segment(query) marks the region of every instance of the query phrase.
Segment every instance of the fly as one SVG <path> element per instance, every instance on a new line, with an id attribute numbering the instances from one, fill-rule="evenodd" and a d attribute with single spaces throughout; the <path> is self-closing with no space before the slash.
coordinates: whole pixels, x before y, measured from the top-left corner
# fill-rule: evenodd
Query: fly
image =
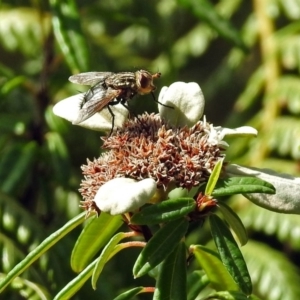
<path id="1" fill-rule="evenodd" d="M 160 77 L 162 73 L 156 73 L 152 74 L 149 72 L 144 70 L 140 70 L 135 72 L 122 72 L 118 73 L 106 72 L 90 72 L 77 74 L 70 77 L 69 80 L 73 83 L 84 85 L 90 85 L 92 86 L 84 95 L 82 103 L 81 102 L 78 118 L 72 123 L 78 124 L 88 119 L 98 112 L 107 107 L 112 117 L 112 128 L 110 134 L 112 133 L 114 126 L 114 122 L 115 116 L 110 106 L 116 105 L 120 103 L 129 110 L 127 103 L 127 101 L 131 99 L 138 94 L 142 95 L 151 93 L 156 102 L 153 92 L 156 88 L 153 83 L 153 80 Z M 167 106 L 166 105 L 159 103 L 162 105 Z"/>

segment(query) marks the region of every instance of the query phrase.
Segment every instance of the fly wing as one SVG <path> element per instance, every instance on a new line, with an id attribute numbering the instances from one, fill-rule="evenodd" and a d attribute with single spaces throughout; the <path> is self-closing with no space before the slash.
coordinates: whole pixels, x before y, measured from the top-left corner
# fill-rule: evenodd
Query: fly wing
<path id="1" fill-rule="evenodd" d="M 87 85 L 91 85 L 91 86 L 104 81 L 105 79 L 114 74 L 115 73 L 109 72 L 87 72 L 85 73 L 80 73 L 69 77 L 69 81 L 76 84 Z"/>
<path id="2" fill-rule="evenodd" d="M 83 104 L 82 108 L 80 109 L 79 114 L 77 118 L 73 123 L 74 124 L 78 124 L 88 119 L 94 115 L 95 113 L 99 112 L 105 107 L 113 100 L 119 96 L 122 91 L 120 90 L 109 89 L 111 88 L 107 89 L 101 89 L 94 91 L 94 93 L 93 97 Z"/>

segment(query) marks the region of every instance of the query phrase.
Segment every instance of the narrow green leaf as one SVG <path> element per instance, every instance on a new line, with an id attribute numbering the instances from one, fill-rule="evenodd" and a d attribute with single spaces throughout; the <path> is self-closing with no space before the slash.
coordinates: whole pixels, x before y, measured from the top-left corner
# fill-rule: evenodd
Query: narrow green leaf
<path id="1" fill-rule="evenodd" d="M 253 193 L 258 193 L 275 194 L 276 191 L 273 185 L 265 181 L 258 178 L 250 177 L 232 177 L 225 180 L 219 180 L 217 185 L 212 194 L 215 197 L 220 196 L 224 196 L 236 194 Z"/>
<path id="2" fill-rule="evenodd" d="M 85 267 L 93 258 L 96 254 L 107 242 L 115 232 L 123 224 L 122 220 L 120 216 L 112 216 L 108 214 L 102 212 L 100 216 L 91 218 L 88 223 L 82 231 L 73 249 L 71 257 L 71 265 L 72 269 L 76 272 L 82 271 Z"/>
<path id="3" fill-rule="evenodd" d="M 230 176 L 238 175 L 242 174 L 246 176 L 252 176 L 266 181 L 273 184 L 276 189 L 276 193 L 271 195 L 259 193 L 249 194 L 251 193 L 245 193 L 244 196 L 257 205 L 272 211 L 289 214 L 300 214 L 300 189 L 299 178 L 290 175 L 279 173 L 269 169 L 249 168 L 244 167 L 237 165 L 228 165 L 226 168 L 226 173 Z M 276 163 L 281 163 L 281 160 L 276 160 L 275 159 Z"/>
<path id="4" fill-rule="evenodd" d="M 216 30 L 219 34 L 230 41 L 237 46 L 246 51 L 246 47 L 241 37 L 241 34 L 234 27 L 229 20 L 224 19 L 221 15 L 218 14 L 215 8 L 210 1 L 206 0 L 191 0 L 187 1 L 181 0 L 178 2 L 185 6 L 196 16 L 203 21 L 207 22 L 210 26 Z"/>
<path id="5" fill-rule="evenodd" d="M 159 276 L 156 285 L 156 287 L 153 298 L 155 300 L 167 299 L 178 300 L 183 300 L 187 299 L 186 274 L 186 249 L 185 244 L 182 240 L 170 255 L 165 259 L 161 265 Z"/>
<path id="6" fill-rule="evenodd" d="M 0 191 L 0 213 L 2 218 L 1 223 L 1 232 L 3 236 L 9 233 L 10 240 L 14 235 L 16 241 L 24 247 L 28 247 L 28 243 L 34 239 L 36 240 L 40 240 L 44 237 L 41 231 L 42 224 L 39 219 L 23 206 L 18 199 L 8 196 Z M 22 232 L 18 238 L 18 232 Z M 18 247 L 14 246 L 16 248 L 16 252 Z M 24 233 L 27 232 L 27 234 Z"/>
<path id="7" fill-rule="evenodd" d="M 60 300 L 71 299 L 74 294 L 79 290 L 92 275 L 95 269 L 98 260 L 95 260 L 87 266 L 81 273 L 70 282 L 55 296 L 54 300 Z M 125 247 L 121 244 L 117 244 L 114 248 L 107 259 L 107 261 L 117 253 L 123 249 Z"/>
<path id="8" fill-rule="evenodd" d="M 205 193 L 205 195 L 210 196 L 212 193 L 217 183 L 221 172 L 224 159 L 225 158 L 223 158 L 219 160 L 214 167 L 214 168 L 209 178 L 208 182 L 206 186 Z"/>
<path id="9" fill-rule="evenodd" d="M 225 219 L 228 223 L 233 231 L 234 231 L 238 238 L 241 246 L 245 245 L 247 243 L 248 239 L 248 235 L 246 230 L 242 222 L 237 214 L 225 203 L 221 201 L 218 201 L 218 206 Z"/>
<path id="10" fill-rule="evenodd" d="M 201 291 L 210 283 L 208 277 L 204 272 L 203 270 L 197 270 L 195 271 L 194 271 L 188 275 L 187 286 L 188 295 L 187 296 L 188 300 L 195 300 Z"/>
<path id="11" fill-rule="evenodd" d="M 238 287 L 222 263 L 218 254 L 212 250 L 204 246 L 200 245 L 196 245 L 190 247 L 202 269 L 204 270 L 212 286 L 217 290 L 238 290 Z"/>
<path id="12" fill-rule="evenodd" d="M 184 236 L 187 230 L 188 226 L 188 221 L 184 218 L 182 218 L 168 223 L 158 230 L 154 236 L 150 240 L 140 254 L 133 268 L 133 273 L 135 278 L 139 277 L 147 273 L 165 259 L 169 255 L 171 250 L 175 248 Z"/>
<path id="13" fill-rule="evenodd" d="M 49 13 L 41 13 L 43 8 L 39 9 L 33 5 L 15 5 L 12 3 L 5 3 L 1 2 L 0 17 L 1 22 L 0 33 L 0 41 L 2 49 L 6 49 L 7 53 L 20 53 L 28 63 L 32 58 L 39 59 L 41 58 L 43 41 L 48 37 L 50 31 L 49 17 Z M 4 64 L 11 65 L 16 70 L 14 64 L 9 64 L 5 58 L 0 61 Z M 31 71 L 35 72 L 36 68 L 31 68 Z M 25 67 L 24 72 L 29 72 Z"/>
<path id="14" fill-rule="evenodd" d="M 0 282 L 0 293 L 7 285 L 11 283 L 11 281 L 19 275 L 35 262 L 38 258 L 54 245 L 68 233 L 81 224 L 84 220 L 84 212 L 68 222 L 61 228 L 52 234 L 47 238 L 38 246 L 31 252 L 26 256 L 24 260 L 14 267 L 7 275 L 4 280 Z"/>
<path id="15" fill-rule="evenodd" d="M 299 267 L 287 257 L 285 253 L 279 250 L 276 250 L 272 245 L 268 245 L 263 242 L 255 242 L 250 240 L 246 247 L 243 248 L 243 254 L 246 260 L 249 261 L 249 270 L 254 276 L 255 292 L 259 293 L 263 299 L 281 300 L 290 299 L 298 299 L 300 294 L 300 286 L 299 284 L 300 280 Z M 270 286 L 271 283 L 272 288 L 265 288 Z M 272 220 L 267 220 L 266 224 Z M 268 227 L 268 224 L 264 225 Z"/>
<path id="16" fill-rule="evenodd" d="M 92 286 L 95 290 L 96 288 L 96 284 L 99 277 L 102 271 L 104 266 L 109 259 L 115 247 L 119 242 L 121 240 L 126 237 L 126 233 L 120 232 L 115 235 L 106 245 L 103 249 L 101 253 L 101 254 L 97 260 L 96 265 L 93 272 L 92 279 Z"/>
<path id="17" fill-rule="evenodd" d="M 240 288 L 246 295 L 250 295 L 252 291 L 252 285 L 250 276 L 245 262 L 241 252 L 230 231 L 225 223 L 216 215 L 211 214 L 209 218 L 210 222 L 212 235 L 221 258 L 222 262 L 229 272 L 234 280 Z"/>
<path id="18" fill-rule="evenodd" d="M 96 264 L 96 260 L 90 264 L 77 276 L 70 282 L 66 285 L 64 287 L 54 298 L 53 300 L 59 300 L 72 299 L 72 297 L 86 282 L 91 276 L 93 271 Z"/>
<path id="19" fill-rule="evenodd" d="M 131 219 L 131 224 L 141 224 L 139 225 L 148 224 L 155 224 L 163 222 L 175 220 L 185 216 L 189 213 L 195 209 L 196 204 L 194 198 L 178 198 L 176 199 L 172 199 L 164 201 L 160 203 L 149 206 L 143 209 L 139 212 L 133 215 Z"/>
<path id="20" fill-rule="evenodd" d="M 19 184 L 23 182 L 28 178 L 28 174 L 31 170 L 37 156 L 38 146 L 36 142 L 33 141 L 21 146 L 19 145 L 13 146 L 5 155 L 1 160 L 0 173 L 0 187 L 2 191 L 8 194 L 14 194 L 15 190 L 19 190 L 15 188 L 17 187 L 19 188 Z"/>
<path id="21" fill-rule="evenodd" d="M 260 299 L 255 296 L 251 295 L 252 296 L 247 296 L 244 294 L 240 292 L 234 291 L 222 291 L 214 293 L 210 294 L 207 298 L 204 299 L 210 300 L 208 299 L 215 300 L 254 300 L 258 300 Z"/>
<path id="22" fill-rule="evenodd" d="M 3 85 L 2 84 L 0 88 L 0 92 L 4 97 L 7 93 L 8 94 L 18 87 L 19 86 L 23 84 L 28 80 L 25 76 L 21 75 L 22 76 L 15 76 L 6 81 Z"/>
<path id="23" fill-rule="evenodd" d="M 88 56 L 88 48 L 81 29 L 80 20 L 75 0 L 60 1 L 58 0 L 50 0 L 50 4 L 52 11 L 52 21 L 54 33 L 57 40 L 58 44 L 62 51 L 69 66 L 74 73 L 87 70 L 89 66 Z"/>
<path id="24" fill-rule="evenodd" d="M 61 136 L 64 136 L 68 135 L 70 131 L 69 130 L 67 123 L 61 118 L 57 116 L 53 113 L 53 106 L 48 106 L 44 114 L 47 125 L 49 127 L 50 131 L 58 132 Z"/>
<path id="25" fill-rule="evenodd" d="M 47 300 L 51 299 L 51 297 L 49 293 L 44 286 L 41 285 L 36 283 L 37 282 L 30 281 L 20 277 L 16 277 L 12 282 L 10 287 L 13 291 L 13 295 L 15 295 L 10 298 L 16 297 L 14 298 L 22 299 L 43 300 Z M 5 274 L 0 273 L 0 281 L 4 279 L 5 278 Z"/>
<path id="26" fill-rule="evenodd" d="M 112 300 L 128 300 L 133 299 L 133 297 L 139 294 L 144 288 L 142 287 L 136 287 L 121 294 Z"/>
<path id="27" fill-rule="evenodd" d="M 69 181 L 71 176 L 70 172 L 71 168 L 69 158 L 69 154 L 65 142 L 60 135 L 56 132 L 50 132 L 45 135 L 45 145 L 47 152 L 48 156 L 51 161 L 49 165 L 53 171 L 53 177 L 57 179 L 57 181 L 66 186 Z"/>

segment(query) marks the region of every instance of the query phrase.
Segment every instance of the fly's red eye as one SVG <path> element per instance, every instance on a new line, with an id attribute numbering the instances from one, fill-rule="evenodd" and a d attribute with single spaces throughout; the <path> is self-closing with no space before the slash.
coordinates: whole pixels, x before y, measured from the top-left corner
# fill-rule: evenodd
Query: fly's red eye
<path id="1" fill-rule="evenodd" d="M 140 82 L 141 87 L 143 88 L 147 88 L 149 85 L 149 78 L 147 76 L 141 75 Z"/>

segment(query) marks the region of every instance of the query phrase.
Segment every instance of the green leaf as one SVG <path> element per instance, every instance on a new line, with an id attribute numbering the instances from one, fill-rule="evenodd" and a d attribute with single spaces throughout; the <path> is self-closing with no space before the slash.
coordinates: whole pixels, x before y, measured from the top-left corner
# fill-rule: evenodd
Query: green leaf
<path id="1" fill-rule="evenodd" d="M 48 106 L 44 114 L 47 125 L 50 129 L 51 131 L 58 132 L 63 136 L 68 135 L 70 131 L 67 124 L 64 119 L 54 115 L 53 110 L 53 106 Z M 72 127 L 71 131 L 73 129 Z"/>
<path id="2" fill-rule="evenodd" d="M 92 259 L 96 254 L 107 242 L 117 229 L 123 224 L 122 220 L 120 216 L 112 216 L 108 214 L 102 212 L 100 216 L 92 218 L 85 227 L 78 238 L 71 255 L 71 265 L 72 269 L 76 272 L 82 271 L 85 267 Z"/>
<path id="3" fill-rule="evenodd" d="M 2 266 L 2 272 L 7 272 L 13 268 L 18 263 L 22 260 L 27 253 L 27 249 L 35 247 L 38 242 L 44 239 L 44 232 L 41 231 L 42 223 L 40 219 L 25 208 L 18 200 L 0 192 L 0 202 L 1 226 L 0 242 L 2 251 L 10 254 L 5 260 Z"/>
<path id="4" fill-rule="evenodd" d="M 203 270 L 199 271 L 200 270 L 196 270 L 189 274 L 188 273 L 187 287 L 188 295 L 188 300 L 195 300 L 201 291 L 210 283 L 208 277 L 204 272 Z"/>
<path id="5" fill-rule="evenodd" d="M 264 299 L 280 300 L 285 299 L 298 299 L 300 294 L 300 284 L 299 286 L 300 278 L 299 269 L 297 265 L 288 258 L 284 252 L 279 251 L 264 243 L 254 242 L 250 240 L 247 245 L 248 246 L 242 248 L 244 257 L 248 263 L 250 273 L 253 274 L 253 283 L 255 287 L 255 291 Z M 268 288 L 272 282 L 272 288 Z"/>
<path id="6" fill-rule="evenodd" d="M 70 170 L 71 170 L 68 151 L 64 141 L 58 133 L 54 132 L 50 132 L 45 135 L 45 145 L 47 152 L 48 156 L 51 161 L 50 167 L 53 169 L 54 178 L 62 184 L 67 185 L 70 180 L 71 175 Z"/>
<path id="7" fill-rule="evenodd" d="M 91 277 L 97 263 L 97 260 L 95 260 L 90 264 L 76 277 L 70 282 L 55 296 L 54 300 L 60 300 L 71 299 L 72 296 L 85 284 L 87 280 Z M 115 248 L 114 254 L 118 252 L 123 249 L 122 245 L 116 245 Z M 124 300 L 129 298 L 126 298 L 127 295 L 124 292 L 125 296 Z M 134 288 L 132 291 L 132 295 L 135 293 Z M 135 289 L 140 290 L 140 287 Z M 129 291 L 129 295 L 131 295 L 130 293 Z M 115 249 L 118 248 L 117 250 Z"/>
<path id="8" fill-rule="evenodd" d="M 222 263 L 218 254 L 212 250 L 208 248 L 201 245 L 194 245 L 190 247 L 198 262 L 202 268 L 205 272 L 212 286 L 217 290 L 238 290 L 238 287 Z"/>
<path id="9" fill-rule="evenodd" d="M 219 292 L 213 293 L 208 296 L 205 300 L 210 300 L 208 299 L 217 300 L 217 299 L 220 300 L 258 300 L 260 299 L 253 295 L 249 296 L 247 296 L 244 294 L 240 292 L 234 291 L 221 291 Z"/>
<path id="10" fill-rule="evenodd" d="M 19 86 L 25 83 L 27 79 L 25 76 L 14 76 L 6 81 L 0 88 L 0 94 L 3 96 L 7 95 Z"/>
<path id="11" fill-rule="evenodd" d="M 246 295 L 250 295 L 252 292 L 252 285 L 250 276 L 245 262 L 241 252 L 230 231 L 225 223 L 217 216 L 212 214 L 209 218 L 210 222 L 212 235 L 221 258 L 222 262 L 229 272 L 234 280 L 240 288 Z"/>
<path id="12" fill-rule="evenodd" d="M 13 194 L 16 192 L 17 188 L 20 189 L 20 184 L 24 182 L 28 177 L 28 173 L 31 172 L 34 163 L 37 157 L 38 146 L 36 142 L 32 141 L 22 146 L 18 145 L 14 145 L 9 149 L 5 153 L 1 158 L 0 165 L 0 189 L 4 192 L 8 194 Z"/>
<path id="13" fill-rule="evenodd" d="M 171 190 L 168 195 L 169 199 L 182 198 L 188 197 L 192 197 L 195 193 L 194 191 L 194 193 L 190 193 L 190 191 L 184 188 L 175 188 Z M 196 190 L 198 189 L 196 186 Z"/>
<path id="14" fill-rule="evenodd" d="M 205 195 L 209 196 L 212 194 L 215 187 L 218 181 L 222 168 L 224 159 L 223 158 L 219 160 L 214 167 L 214 168 L 209 178 L 208 182 L 206 186 L 205 193 Z"/>
<path id="15" fill-rule="evenodd" d="M 133 299 L 133 297 L 139 294 L 140 294 L 140 292 L 145 288 L 141 287 L 138 287 L 134 288 L 121 294 L 112 300 L 128 300 Z"/>
<path id="16" fill-rule="evenodd" d="M 225 219 L 228 223 L 233 231 L 234 231 L 238 238 L 241 246 L 245 245 L 247 243 L 248 239 L 248 235 L 246 230 L 241 220 L 237 214 L 225 203 L 221 201 L 218 201 L 218 206 Z"/>
<path id="17" fill-rule="evenodd" d="M 168 257 L 162 262 L 159 275 L 156 284 L 156 288 L 154 293 L 153 300 L 169 299 L 176 300 L 183 300 L 187 299 L 186 274 L 186 269 L 187 265 L 186 260 L 186 248 L 185 244 L 182 240 Z"/>
<path id="18" fill-rule="evenodd" d="M 73 73 L 79 73 L 77 72 L 88 70 L 89 66 L 88 56 L 88 48 L 81 29 L 80 21 L 80 17 L 74 0 L 61 1 L 57 0 L 50 0 L 49 4 L 50 3 L 53 15 L 52 20 L 53 28 L 56 39 L 61 50 L 64 55 L 67 62 Z"/>
<path id="19" fill-rule="evenodd" d="M 42 286 L 32 281 L 27 280 L 19 277 L 16 277 L 12 282 L 10 287 L 14 292 L 15 299 L 45 300 L 51 299 L 50 293 Z M 0 281 L 4 279 L 5 278 L 5 274 L 0 274 Z"/>
<path id="20" fill-rule="evenodd" d="M 0 31 L 0 42 L 3 48 L 13 52 L 20 51 L 24 56 L 31 57 L 39 57 L 41 50 L 41 43 L 47 36 L 50 31 L 50 26 L 49 14 L 43 13 L 37 9 L 26 6 L 5 7 L 1 2 L 0 18 L 1 22 Z"/>
<path id="21" fill-rule="evenodd" d="M 23 272 L 28 268 L 43 254 L 60 240 L 67 234 L 82 223 L 84 220 L 84 212 L 71 220 L 61 228 L 52 234 L 47 238 L 38 246 L 26 256 L 24 260 L 14 267 L 7 275 L 4 280 L 0 282 L 0 292 L 15 278 Z"/>
<path id="22" fill-rule="evenodd" d="M 98 260 L 99 259 L 95 260 L 91 263 L 76 277 L 70 282 L 55 296 L 54 300 L 59 300 L 70 299 L 85 283 L 92 275 L 94 273 L 97 263 L 98 265 Z M 121 244 L 117 244 L 114 248 L 107 258 L 108 260 L 117 253 L 125 247 Z M 114 241 L 113 243 L 123 235 L 126 235 L 123 233 L 117 237 Z M 112 247 L 108 247 L 110 248 L 111 251 Z M 106 256 L 107 252 L 105 255 Z"/>
<path id="23" fill-rule="evenodd" d="M 184 218 L 178 220 L 172 221 L 166 224 L 160 229 L 156 232 L 154 236 L 150 239 L 146 246 L 142 251 L 137 259 L 133 268 L 133 273 L 135 278 L 139 277 L 147 273 L 165 259 L 170 253 L 170 249 L 174 249 L 178 244 L 185 234 L 187 230 L 188 226 L 188 221 Z"/>
<path id="24" fill-rule="evenodd" d="M 66 285 L 64 287 L 54 298 L 53 300 L 60 300 L 71 299 L 71 298 L 86 282 L 91 276 L 93 271 L 96 264 L 96 260 L 90 264 L 77 276 L 70 282 Z"/>
<path id="25" fill-rule="evenodd" d="M 102 250 L 101 254 L 97 260 L 96 265 L 93 272 L 92 279 L 92 286 L 95 290 L 96 288 L 96 284 L 99 277 L 102 271 L 104 266 L 106 263 L 111 257 L 110 257 L 115 247 L 119 242 L 121 239 L 126 238 L 126 234 L 122 232 L 120 232 L 113 237 Z"/>
<path id="26" fill-rule="evenodd" d="M 183 217 L 195 209 L 196 204 L 194 198 L 179 198 L 175 199 L 172 199 L 161 202 L 157 204 L 152 205 L 142 209 L 141 211 L 133 215 L 131 219 L 131 224 L 137 224 L 141 225 L 146 224 L 155 224 L 163 222 L 170 221 Z"/>
<path id="27" fill-rule="evenodd" d="M 241 174 L 261 179 L 273 184 L 276 189 L 276 193 L 269 195 L 270 194 L 256 193 L 252 194 L 248 193 L 242 194 L 257 205 L 276 212 L 292 214 L 300 214 L 300 178 L 290 175 L 279 173 L 269 169 L 264 169 L 243 167 L 238 165 L 228 165 L 226 168 L 226 172 L 229 176 L 233 176 L 235 174 Z"/>
<path id="28" fill-rule="evenodd" d="M 265 181 L 258 178 L 250 177 L 232 177 L 224 180 L 220 179 L 218 182 L 217 186 L 214 190 L 212 194 L 215 197 L 222 196 L 226 196 L 235 194 L 252 193 L 258 193 L 275 194 L 276 191 L 273 185 Z"/>
<path id="29" fill-rule="evenodd" d="M 246 47 L 241 37 L 241 35 L 228 20 L 224 19 L 221 15 L 219 15 L 210 1 L 206 0 L 181 0 L 178 2 L 188 8 L 191 12 L 201 20 L 206 22 L 222 36 L 244 50 L 246 50 Z"/>
<path id="30" fill-rule="evenodd" d="M 300 220 L 299 215 L 293 214 L 283 214 L 275 213 L 269 210 L 260 208 L 259 206 L 255 205 L 248 201 L 244 199 L 245 203 L 242 203 L 242 207 L 243 209 L 239 211 L 239 215 L 246 228 L 252 231 L 259 231 L 269 236 L 275 236 L 283 244 L 288 243 L 291 249 L 299 251 L 300 249 Z M 232 201 L 234 207 L 241 204 L 239 199 L 237 198 Z"/>

